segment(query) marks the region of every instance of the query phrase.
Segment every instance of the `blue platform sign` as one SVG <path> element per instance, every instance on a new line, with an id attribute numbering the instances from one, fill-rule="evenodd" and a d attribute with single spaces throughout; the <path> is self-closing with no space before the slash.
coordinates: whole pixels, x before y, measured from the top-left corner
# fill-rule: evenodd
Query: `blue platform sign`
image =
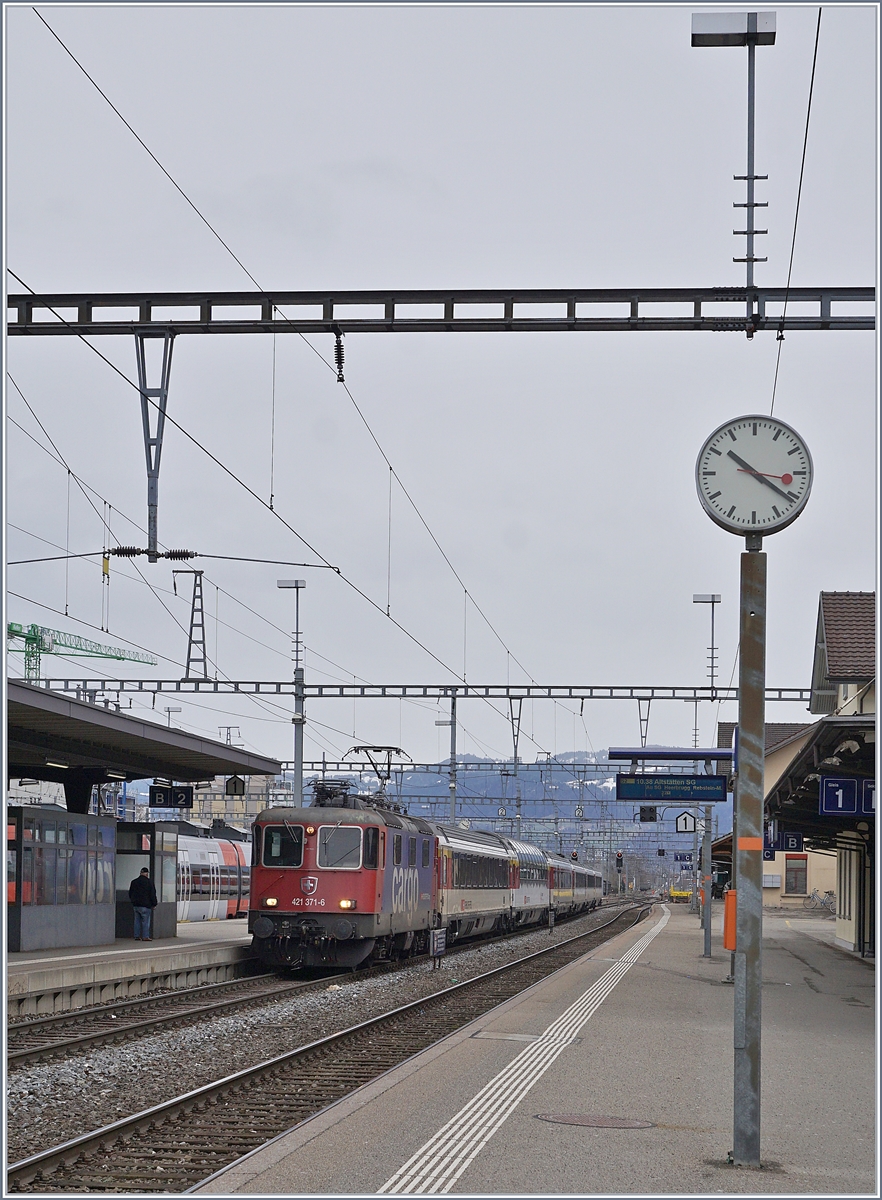
<path id="1" fill-rule="evenodd" d="M 774 861 L 776 856 L 776 850 L 764 848 L 762 852 L 762 856 L 764 861 Z"/>
<path id="2" fill-rule="evenodd" d="M 674 853 L 674 861 L 681 863 L 692 863 L 692 852 L 684 853 Z"/>
<path id="3" fill-rule="evenodd" d="M 639 801 L 685 801 L 703 804 L 727 801 L 727 777 L 722 775 L 640 775 L 616 774 L 616 799 Z"/>
<path id="4" fill-rule="evenodd" d="M 862 783 L 861 810 L 862 815 L 875 815 L 875 780 L 871 779 L 864 779 Z"/>
<path id="5" fill-rule="evenodd" d="M 858 785 L 861 781 L 856 778 L 821 776 L 819 810 L 820 815 L 843 815 L 856 814 L 859 808 Z"/>
<path id="6" fill-rule="evenodd" d="M 786 851 L 794 851 L 799 852 L 803 850 L 803 835 L 800 833 L 790 833 L 786 832 L 780 835 L 783 841 L 783 849 Z"/>

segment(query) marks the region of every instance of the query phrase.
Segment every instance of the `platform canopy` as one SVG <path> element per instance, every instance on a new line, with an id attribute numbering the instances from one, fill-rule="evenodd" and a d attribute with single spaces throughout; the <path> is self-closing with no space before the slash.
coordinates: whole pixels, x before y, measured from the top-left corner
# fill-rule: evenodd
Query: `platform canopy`
<path id="1" fill-rule="evenodd" d="M 62 783 L 69 811 L 87 812 L 93 785 L 109 781 L 164 778 L 179 782 L 208 781 L 219 775 L 279 775 L 281 762 L 212 740 L 55 693 L 20 681 L 7 681 L 7 776 Z"/>

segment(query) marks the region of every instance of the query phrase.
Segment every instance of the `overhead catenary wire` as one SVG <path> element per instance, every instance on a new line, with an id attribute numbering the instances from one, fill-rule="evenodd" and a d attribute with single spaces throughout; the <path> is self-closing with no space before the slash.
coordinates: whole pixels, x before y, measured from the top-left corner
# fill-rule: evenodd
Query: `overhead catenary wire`
<path id="1" fill-rule="evenodd" d="M 782 348 L 784 340 L 784 327 L 791 283 L 800 204 L 806 158 L 810 118 L 817 60 L 822 11 L 819 6 L 806 115 L 805 128 L 797 193 L 787 279 L 781 319 L 777 335 L 777 351 L 770 410 L 770 417 L 774 411 Z"/>
<path id="2" fill-rule="evenodd" d="M 97 498 L 103 502 L 105 498 L 74 472 L 67 467 L 64 461 L 40 442 L 14 418 L 7 417 L 8 421 L 18 429 L 54 462 L 65 470 L 69 477 L 73 478 L 80 488 L 93 492 Z M 250 606 L 238 597 L 212 580 L 209 576 L 205 576 L 205 581 L 215 588 L 217 592 L 223 595 L 278 632 L 287 636 L 289 632 Z M 345 682 L 351 677 L 355 681 L 367 684 L 369 680 L 352 672 L 345 667 L 312 648 L 309 652 L 312 658 L 317 658 L 342 672 L 346 678 L 338 681 Z M 288 651 L 280 651 L 244 632 L 241 628 L 219 620 L 216 612 L 215 619 L 216 623 L 261 646 L 287 659 L 289 656 Z M 61 551 L 66 548 L 10 522 L 7 526 Z M 6 564 L 13 565 L 21 563 L 61 560 L 66 555 L 59 555 L 27 560 L 15 560 Z M 145 529 L 117 507 L 116 514 L 127 521 L 141 533 L 147 534 Z M 117 568 L 118 575 L 133 582 L 144 583 L 143 578 L 136 578 Z M 281 560 L 247 560 L 242 561 L 279 562 L 280 565 L 304 565 Z M 417 707 L 429 707 L 411 698 L 406 698 L 408 703 Z M 73 555 L 69 557 L 93 557 L 102 552 L 88 552 L 83 556 Z M 331 679 L 336 678 L 317 668 L 313 668 Z M 227 556 L 211 556 L 221 558 Z"/>
<path id="3" fill-rule="evenodd" d="M 88 80 L 206 227 L 260 291 L 264 290 L 258 281 L 171 174 L 37 9 L 33 6 L 33 11 L 68 56 Z M 377 448 L 442 557 L 463 589 L 465 605 L 471 599 L 477 611 L 500 644 L 521 668 L 531 681 L 535 682 L 531 674 L 511 651 L 484 611 L 469 594 L 465 584 L 397 473 L 343 378 L 341 362 L 336 368 L 300 333 L 301 338 L 329 369 L 335 372 Z M 181 425 L 166 413 L 166 419 L 254 498 L 281 521 L 281 523 L 330 568 L 330 563 L 292 526 L 275 512 L 274 503 L 265 501 L 239 477 Z M 347 585 L 387 618 L 416 645 L 458 679 L 458 672 L 447 664 L 387 611 L 337 568 L 333 567 Z M 82 335 L 78 334 L 81 340 L 142 396 L 141 389 Z M 38 294 L 10 269 L 10 274 L 34 296 Z M 50 305 L 50 310 L 64 325 L 68 323 Z M 148 396 L 148 401 L 158 409 L 157 402 Z M 277 308 L 284 320 L 289 321 L 282 309 Z"/>
<path id="4" fill-rule="evenodd" d="M 335 566 L 315 547 L 305 538 L 275 509 L 270 509 L 268 503 L 230 468 L 218 458 L 197 438 L 172 417 L 166 414 L 166 420 L 181 432 L 195 446 L 199 449 L 229 477 L 278 520 L 287 529 L 292 533 L 317 557 L 321 559 L 323 564 L 334 571 L 346 584 L 375 609 L 390 620 L 393 625 L 453 676 L 466 684 L 466 679 L 459 675 L 455 668 L 446 663 L 400 622 L 386 613 L 380 605 L 342 572 L 340 568 Z M 78 334 L 81 341 L 91 350 L 131 387 L 141 395 L 140 389 L 132 380 L 83 336 Z M 14 378 L 7 372 L 8 377 L 58 455 L 60 462 L 67 464 L 28 402 Z M 22 278 L 9 268 L 7 268 L 10 274 L 33 295 L 38 295 Z M 482 697 L 491 709 L 507 721 L 510 720 L 488 699 Z M 541 744 L 531 735 L 523 731 L 528 740 L 541 749 Z M 532 676 L 525 669 L 514 654 L 510 655 L 522 668 L 531 680 L 535 682 Z M 475 602 L 463 585 L 465 605 L 471 598 L 473 605 Z M 51 311 L 64 323 L 69 324 L 60 314 L 50 307 Z M 152 397 L 148 397 L 148 402 L 158 409 L 158 404 Z M 479 607 L 475 605 L 479 612 L 484 616 Z M 407 493 L 402 484 L 402 489 Z M 95 508 L 90 499 L 90 504 Z"/>
<path id="5" fill-rule="evenodd" d="M 264 291 L 259 282 L 146 143 L 38 10 L 35 6 L 34 12 L 68 56 L 85 76 L 201 221 L 259 290 Z M 318 356 L 329 370 L 335 373 L 374 443 L 426 531 L 447 565 L 465 591 L 466 585 L 443 548 L 393 466 L 345 380 L 342 371 L 342 344 L 338 333 L 335 347 L 336 365 L 329 362 L 306 337 L 298 335 Z M 472 598 L 472 603 L 499 643 L 508 652 L 506 643 L 482 608 Z M 531 681 L 536 682 L 514 654 L 511 655 Z M 276 310 L 288 322 L 288 316 L 277 306 Z M 273 509 L 272 487 L 269 508 Z M 275 385 L 275 347 L 273 381 Z"/>
<path id="6" fill-rule="evenodd" d="M 53 556 L 7 561 L 7 566 L 23 565 L 36 563 L 103 556 L 116 556 L 124 558 L 133 558 L 141 554 L 148 554 L 147 550 L 119 554 L 119 550 L 129 548 L 111 547 L 100 550 L 87 552 L 67 553 Z M 205 554 L 200 552 L 188 553 L 186 561 L 190 559 L 209 559 L 236 562 L 246 562 L 270 565 L 281 565 L 307 568 L 312 567 L 327 569 L 325 564 L 317 564 L 232 555 Z"/>
<path id="7" fill-rule="evenodd" d="M 273 516 L 327 566 L 334 570 L 342 581 L 383 616 L 387 615 L 382 606 L 337 567 L 333 566 L 327 558 L 302 535 L 275 509 L 270 509 L 269 504 L 230 468 L 213 454 L 209 449 L 177 421 L 166 413 L 165 420 L 179 431 L 195 446 L 199 449 L 227 475 Z M 453 676 L 459 678 L 457 671 L 436 654 L 400 622 L 390 615 L 386 618 L 410 640 Z M 79 339 L 141 396 L 141 392 L 137 385 L 83 336 L 78 334 Z M 14 272 L 7 268 L 10 274 L 34 296 L 38 294 Z M 69 324 L 55 309 L 50 309 L 63 323 Z M 146 398 L 158 410 L 158 403 L 151 397 Z"/>
<path id="8" fill-rule="evenodd" d="M 61 462 L 69 472 L 69 465 L 59 448 L 51 437 L 30 403 L 12 376 L 7 372 L 8 377 Z M 178 628 L 189 637 L 189 632 L 182 624 L 163 601 L 156 588 L 143 574 L 134 562 L 133 567 L 140 579 L 148 588 Z M 82 492 L 93 511 L 101 518 L 106 530 L 110 532 L 107 516 L 98 513 L 98 509 L 85 489 L 81 487 Z M 257 697 L 252 696 L 250 700 L 265 711 L 269 711 L 268 704 Z M 104 607 L 102 604 L 102 632 L 110 632 L 103 624 L 105 615 Z M 220 672 L 217 663 L 211 663 L 216 672 L 229 679 L 224 673 Z M 105 510 L 109 508 L 107 500 L 102 500 Z M 177 662 L 172 659 L 165 659 L 168 661 Z"/>
<path id="9" fill-rule="evenodd" d="M 44 426 L 37 416 L 35 412 L 11 375 L 9 377 L 43 433 L 54 449 L 54 454 L 41 443 L 27 430 L 11 417 L 11 422 L 32 441 L 58 465 L 66 471 L 68 478 L 73 478 L 82 491 L 95 491 L 89 485 L 72 471 L 58 448 L 52 440 Z M 286 631 L 252 608 L 243 601 L 225 589 L 221 588 L 206 576 L 207 581 L 217 588 L 219 592 L 223 592 L 231 600 L 281 633 L 285 633 Z M 233 626 L 226 622 L 218 622 L 229 629 L 250 641 L 287 658 L 287 653 L 277 650 L 246 633 L 236 626 Z M 154 594 L 160 591 L 168 591 L 149 582 L 139 570 L 137 577 L 118 570 L 119 575 L 131 581 L 136 582 L 148 587 Z M 339 664 L 314 650 L 310 653 L 316 657 L 343 672 L 347 676 L 352 675 L 353 680 L 359 680 L 366 683 L 368 681 L 350 672 Z M 80 618 L 70 615 L 66 607 L 65 613 L 61 614 L 60 610 L 42 604 L 36 601 L 30 600 L 28 601 L 53 612 L 68 616 L 77 623 L 85 625 L 90 628 L 97 629 L 100 628 Z M 145 651 L 156 654 L 160 658 L 171 663 L 176 666 L 182 665 L 178 660 L 172 659 L 124 638 L 120 639 Z M 262 720 L 269 720 L 276 723 L 289 719 L 290 713 L 285 709 L 274 705 L 282 715 L 278 717 L 274 716 L 267 718 L 254 717 L 253 719 Z M 37 540 L 60 549 L 56 544 L 52 542 L 18 526 L 12 525 L 10 527 L 16 529 Z M 143 528 L 139 526 L 123 513 L 118 514 L 135 526 L 140 532 L 144 532 Z M 96 491 L 96 496 L 101 502 L 106 508 L 108 501 Z M 282 565 L 303 565 L 301 564 L 291 564 L 284 560 L 253 560 L 257 561 L 280 561 Z M 408 702 L 418 707 L 428 707 L 413 700 L 408 700 Z M 94 557 L 102 552 L 98 551 L 80 557 Z M 97 514 L 97 506 L 87 497 L 90 505 Z M 318 668 L 312 668 L 321 675 L 327 675 L 327 673 Z M 9 593 L 19 598 L 29 599 L 18 593 Z M 52 558 L 40 560 L 20 560 L 23 561 L 52 561 Z M 217 661 L 212 664 L 215 669 L 215 679 L 217 676 Z M 270 711 L 264 704 L 257 704 L 266 711 Z M 249 695 L 249 701 L 257 702 L 256 698 Z M 220 558 L 231 557 L 233 556 L 212 556 Z M 184 629 L 178 622 L 179 628 Z M 102 625 L 101 632 L 105 631 Z M 333 675 L 328 677 L 334 679 Z M 56 556 L 60 558 L 65 556 Z"/>

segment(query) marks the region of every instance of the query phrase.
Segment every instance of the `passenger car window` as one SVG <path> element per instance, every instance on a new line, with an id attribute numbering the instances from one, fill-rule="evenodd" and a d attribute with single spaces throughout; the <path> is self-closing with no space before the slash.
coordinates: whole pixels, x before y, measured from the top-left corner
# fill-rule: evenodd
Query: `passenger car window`
<path id="1" fill-rule="evenodd" d="M 331 868 L 356 868 L 360 865 L 361 849 L 361 828 L 357 826 L 323 826 L 319 828 L 318 867 Z"/>
<path id="2" fill-rule="evenodd" d="M 287 867 L 298 867 L 302 865 L 303 853 L 303 827 L 296 825 L 286 825 L 284 826 L 265 826 L 263 838 L 263 862 L 264 866 Z"/>

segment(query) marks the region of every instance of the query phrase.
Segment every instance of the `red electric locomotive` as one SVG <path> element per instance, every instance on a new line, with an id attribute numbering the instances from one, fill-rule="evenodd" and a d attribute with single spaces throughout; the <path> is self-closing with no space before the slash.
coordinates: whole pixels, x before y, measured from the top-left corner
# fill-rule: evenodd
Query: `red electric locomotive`
<path id="1" fill-rule="evenodd" d="M 372 807 L 340 786 L 318 786 L 313 806 L 306 809 L 270 808 L 259 814 L 253 826 L 251 903 L 248 921 L 263 961 L 271 965 L 307 966 L 326 965 L 356 966 L 370 955 L 379 958 L 424 947 L 432 924 L 436 842 L 431 825 L 419 819 Z"/>
<path id="2" fill-rule="evenodd" d="M 531 845 L 500 835 L 438 825 L 398 811 L 376 799 L 349 795 L 347 783 L 316 782 L 314 803 L 309 808 L 269 808 L 258 815 L 253 827 L 251 889 L 249 924 L 260 959 L 269 966 L 356 966 L 369 959 L 386 959 L 427 950 L 431 929 L 445 928 L 448 941 L 548 921 L 552 914 L 571 915 L 594 908 L 602 900 L 602 880 L 595 872 Z"/>

